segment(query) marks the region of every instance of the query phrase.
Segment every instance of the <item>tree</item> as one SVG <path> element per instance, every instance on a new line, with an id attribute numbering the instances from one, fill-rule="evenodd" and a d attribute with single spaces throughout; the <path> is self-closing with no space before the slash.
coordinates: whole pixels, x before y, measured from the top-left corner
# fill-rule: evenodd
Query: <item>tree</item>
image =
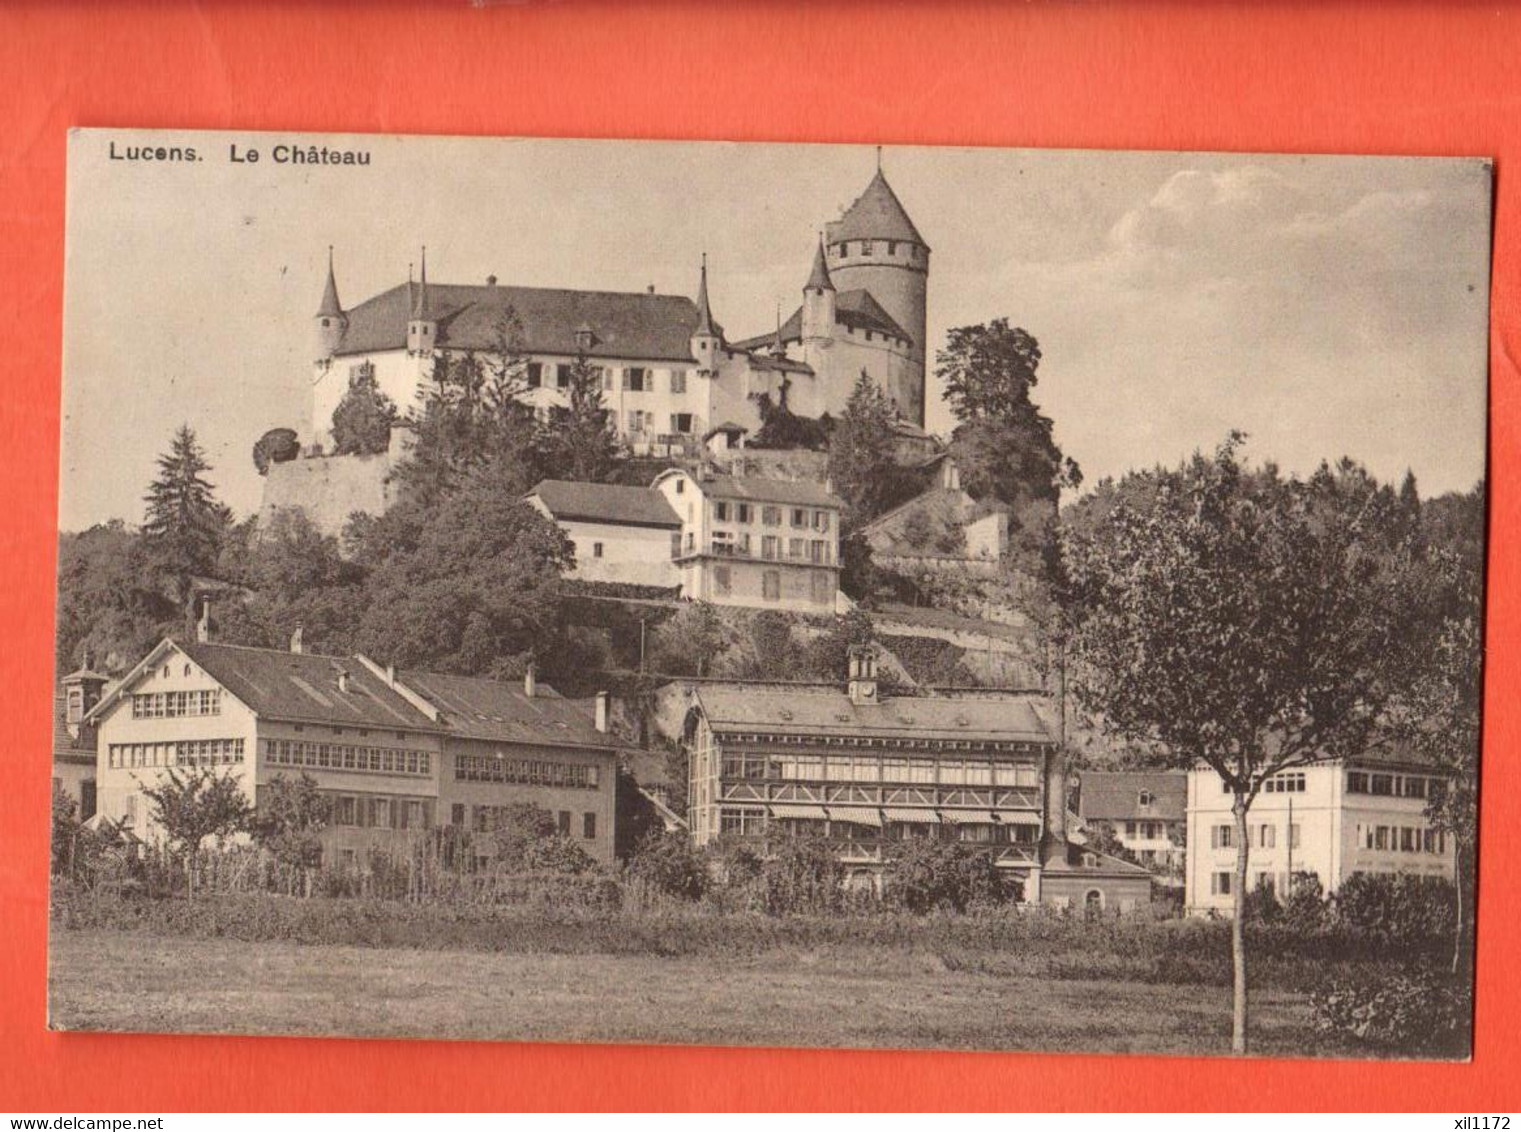
<path id="1" fill-rule="evenodd" d="M 566 405 L 553 407 L 540 434 L 539 447 L 547 471 L 552 477 L 587 482 L 604 482 L 612 470 L 618 456 L 618 442 L 611 417 L 602 397 L 604 369 L 591 363 L 584 354 L 578 354 L 569 369 L 565 387 Z"/>
<path id="2" fill-rule="evenodd" d="M 1111 733 L 1138 744 L 1154 764 L 1182 769 L 1208 765 L 1232 795 L 1236 854 L 1232 940 L 1234 977 L 1233 1050 L 1246 1052 L 1247 999 L 1243 904 L 1246 893 L 1249 808 L 1267 779 L 1283 770 L 1364 752 L 1412 659 L 1407 627 L 1419 606 L 1408 546 L 1390 534 L 1394 495 L 1350 462 L 1322 468 L 1307 481 L 1283 478 L 1273 466 L 1249 473 L 1236 459 L 1244 435 L 1234 432 L 1212 457 L 1196 456 L 1180 468 L 1137 474 L 1148 490 L 1129 490 L 1092 526 L 1068 530 L 1063 540 L 1064 597 L 1073 622 L 1071 657 L 1075 689 Z"/>
<path id="3" fill-rule="evenodd" d="M 316 780 L 303 772 L 299 778 L 291 779 L 279 773 L 265 785 L 258 815 L 252 823 L 254 837 L 283 865 L 304 870 L 320 866 L 322 854 L 320 835 L 328 824 L 331 814 L 331 800 L 319 791 Z"/>
<path id="4" fill-rule="evenodd" d="M 530 803 L 514 803 L 498 809 L 496 825 L 490 836 L 498 866 L 508 871 L 582 873 L 595 869 L 595 863 L 573 839 L 561 833 L 551 812 Z"/>
<path id="5" fill-rule="evenodd" d="M 203 475 L 211 469 L 189 425 L 181 425 L 172 438 L 170 450 L 158 458 L 159 473 L 145 495 L 146 511 L 142 532 L 147 547 L 173 584 L 175 600 L 190 620 L 193 575 L 208 575 L 214 570 L 223 536 L 231 521 L 231 512 L 215 498 L 213 486 Z"/>
<path id="6" fill-rule="evenodd" d="M 895 848 L 884 877 L 884 893 L 891 903 L 917 915 L 944 908 L 963 913 L 971 904 L 996 902 L 1006 897 L 1004 881 L 990 854 L 959 843 L 923 839 L 899 843 Z"/>
<path id="7" fill-rule="evenodd" d="M 173 595 L 143 537 L 116 520 L 76 534 L 61 534 L 59 544 L 56 655 L 59 676 L 81 664 L 86 653 L 92 653 L 107 672 L 120 672 L 142 657 L 160 640 L 183 625 L 183 611 L 176 606 Z"/>
<path id="8" fill-rule="evenodd" d="M 936 370 L 959 423 L 952 436 L 951 447 L 965 490 L 977 500 L 995 499 L 1010 506 L 1015 522 L 1016 552 L 1026 570 L 1047 574 L 1054 541 L 1054 513 L 1061 489 L 1079 487 L 1082 474 L 1074 461 L 1064 458 L 1054 439 L 1052 421 L 1041 413 L 1031 398 L 1041 354 L 1037 341 L 1023 329 L 1013 327 L 1002 317 L 987 324 L 951 329 L 946 348 L 938 352 Z"/>
<path id="9" fill-rule="evenodd" d="M 715 665 L 729 649 L 729 638 L 723 621 L 716 609 L 709 603 L 699 601 L 685 605 L 655 631 L 650 642 L 650 670 L 668 676 L 707 676 L 712 674 Z"/>
<path id="10" fill-rule="evenodd" d="M 863 370 L 858 377 L 843 412 L 836 423 L 829 441 L 828 474 L 833 489 L 848 504 L 841 529 L 856 530 L 910 495 L 916 486 L 895 460 L 896 435 L 893 429 L 894 412 L 888 397 Z"/>
<path id="11" fill-rule="evenodd" d="M 370 455 L 384 453 L 389 449 L 392 429 L 398 419 L 398 411 L 393 401 L 379 389 L 373 365 L 362 365 L 351 374 L 347 390 L 334 411 L 332 418 L 332 435 L 335 455 Z"/>
<path id="12" fill-rule="evenodd" d="M 701 855 L 692 847 L 690 839 L 683 834 L 654 830 L 640 840 L 629 862 L 629 874 L 659 892 L 683 900 L 696 900 L 701 898 L 709 886 L 710 876 Z"/>
<path id="13" fill-rule="evenodd" d="M 480 676 L 553 646 L 559 629 L 561 574 L 574 563 L 572 546 L 559 527 L 521 499 L 528 488 L 521 465 L 506 456 L 476 469 L 430 511 L 413 510 L 407 520 L 386 517 L 374 526 L 363 556 L 375 564 L 364 587 L 364 606 L 357 633 L 359 647 L 396 664 Z"/>
<path id="14" fill-rule="evenodd" d="M 784 377 L 780 384 L 778 399 L 774 402 L 768 393 L 753 394 L 762 427 L 748 440 L 748 446 L 757 449 L 798 449 L 821 451 L 828 447 L 835 423 L 827 411 L 817 419 L 795 415 L 789 408 L 786 397 L 791 382 Z"/>
<path id="15" fill-rule="evenodd" d="M 75 840 L 80 827 L 77 804 L 59 782 L 55 781 L 52 788 L 51 805 L 51 871 L 54 876 L 70 875 L 74 854 Z"/>
<path id="16" fill-rule="evenodd" d="M 141 792 L 152 805 L 151 820 L 163 829 L 169 849 L 182 860 L 187 882 L 187 900 L 193 899 L 195 856 L 206 839 L 213 837 L 220 842 L 238 833 L 249 830 L 254 813 L 238 779 L 229 774 L 203 767 L 182 773 L 178 768 L 170 768 L 155 784 L 141 784 Z"/>
<path id="17" fill-rule="evenodd" d="M 287 462 L 298 457 L 300 453 L 300 447 L 296 431 L 288 428 L 275 428 L 265 432 L 255 444 L 252 451 L 252 458 L 259 475 L 264 476 L 272 463 Z"/>

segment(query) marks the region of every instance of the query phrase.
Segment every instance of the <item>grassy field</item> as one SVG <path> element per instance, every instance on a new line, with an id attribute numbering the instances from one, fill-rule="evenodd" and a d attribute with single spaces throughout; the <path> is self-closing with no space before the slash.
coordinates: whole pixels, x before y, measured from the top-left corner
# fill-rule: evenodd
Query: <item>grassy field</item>
<path id="1" fill-rule="evenodd" d="M 1111 980 L 1043 979 L 958 969 L 932 950 L 869 947 L 788 948 L 723 959 L 592 954 L 536 955 L 208 940 L 101 929 L 69 930 L 55 927 L 51 941 L 50 1020 L 56 1029 L 197 1032 L 780 1046 L 852 1046 L 1221 1054 L 1229 1050 L 1229 990 L 1221 987 L 1141 984 Z M 1263 989 L 1254 996 L 1253 1051 L 1266 1056 L 1367 1056 L 1314 1034 L 1304 996 Z"/>

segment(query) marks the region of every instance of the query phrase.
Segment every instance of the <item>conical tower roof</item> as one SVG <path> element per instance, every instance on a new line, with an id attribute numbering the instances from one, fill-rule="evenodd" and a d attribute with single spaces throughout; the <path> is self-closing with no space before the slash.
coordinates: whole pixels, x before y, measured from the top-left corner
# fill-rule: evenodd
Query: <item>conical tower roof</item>
<path id="1" fill-rule="evenodd" d="M 426 270 L 426 248 L 423 247 L 421 254 L 420 281 L 414 310 L 412 316 L 413 320 L 427 320 L 431 317 L 430 310 Z"/>
<path id="2" fill-rule="evenodd" d="M 699 290 L 697 298 L 698 322 L 694 334 L 721 337 L 723 328 L 712 318 L 708 294 L 706 254 L 704 252 L 702 259 Z"/>
<path id="3" fill-rule="evenodd" d="M 341 318 L 344 314 L 337 292 L 333 263 L 333 251 L 331 245 L 329 249 L 327 276 L 323 296 L 316 317 L 330 317 Z"/>
<path id="4" fill-rule="evenodd" d="M 827 264 L 822 236 L 817 246 L 810 275 L 804 290 L 835 290 Z"/>
<path id="5" fill-rule="evenodd" d="M 884 239 L 910 241 L 921 245 L 925 242 L 879 168 L 868 186 L 831 229 L 830 238 L 836 240 L 869 239 Z"/>

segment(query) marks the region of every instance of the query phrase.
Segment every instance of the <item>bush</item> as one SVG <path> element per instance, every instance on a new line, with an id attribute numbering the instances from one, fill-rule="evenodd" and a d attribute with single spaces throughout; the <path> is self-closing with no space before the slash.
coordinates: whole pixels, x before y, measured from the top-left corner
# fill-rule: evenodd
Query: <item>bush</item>
<path id="1" fill-rule="evenodd" d="M 1320 1033 L 1337 1034 L 1392 1052 L 1460 1058 L 1468 1056 L 1470 1049 L 1472 1010 L 1471 985 L 1445 974 L 1429 970 L 1396 972 L 1380 971 L 1345 974 L 1327 979 L 1324 986 L 1311 993 L 1316 1028 Z"/>
<path id="2" fill-rule="evenodd" d="M 655 891 L 682 900 L 700 900 L 708 888 L 708 874 L 703 860 L 683 834 L 653 831 L 639 843 L 629 863 L 628 872 L 631 878 L 643 882 Z"/>
<path id="3" fill-rule="evenodd" d="M 1452 883 L 1442 878 L 1397 874 L 1355 873 L 1341 884 L 1333 901 L 1335 917 L 1342 925 L 1386 943 L 1418 944 L 1451 939 L 1456 928 L 1456 893 Z"/>
<path id="4" fill-rule="evenodd" d="M 889 866 L 885 879 L 885 896 L 891 904 L 917 914 L 939 909 L 961 912 L 978 903 L 995 903 L 1006 899 L 1005 882 L 988 853 L 975 850 L 959 843 L 924 840 L 905 843 Z"/>
<path id="5" fill-rule="evenodd" d="M 763 909 L 774 916 L 810 912 L 831 912 L 840 908 L 844 871 L 832 846 L 822 838 L 798 837 L 777 840 L 769 849 L 769 854 L 762 863 L 758 880 Z"/>

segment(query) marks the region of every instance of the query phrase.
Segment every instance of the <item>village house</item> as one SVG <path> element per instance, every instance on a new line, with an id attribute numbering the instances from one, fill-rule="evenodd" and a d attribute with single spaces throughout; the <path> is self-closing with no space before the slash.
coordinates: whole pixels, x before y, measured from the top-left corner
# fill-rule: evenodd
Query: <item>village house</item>
<path id="1" fill-rule="evenodd" d="M 1083 770 L 1079 776 L 1077 813 L 1090 830 L 1105 826 L 1119 843 L 1142 863 L 1161 874 L 1182 876 L 1185 854 L 1183 842 L 1187 807 L 1187 775 L 1181 772 L 1152 772 Z"/>
<path id="2" fill-rule="evenodd" d="M 1390 758 L 1368 757 L 1327 761 L 1275 775 L 1264 783 L 1249 812 L 1249 887 L 1266 885 L 1281 896 L 1290 892 L 1291 877 L 1312 873 L 1329 894 L 1355 873 L 1405 873 L 1454 879 L 1456 850 L 1452 838 L 1431 827 L 1424 814 L 1428 797 L 1447 786 L 1445 774 L 1431 767 Z M 1231 912 L 1237 844 L 1232 811 L 1233 795 L 1216 772 L 1202 765 L 1188 773 L 1187 820 L 1186 908 L 1195 912 Z"/>
<path id="3" fill-rule="evenodd" d="M 670 588 L 680 586 L 681 578 L 675 562 L 680 553 L 682 522 L 660 491 L 650 488 L 553 480 L 541 481 L 526 498 L 528 502 L 558 525 L 574 545 L 576 564 L 574 577 L 593 582 L 623 583 Z"/>
<path id="4" fill-rule="evenodd" d="M 333 805 L 329 827 L 321 834 L 325 861 L 361 864 L 371 850 L 396 851 L 421 832 L 445 825 L 487 833 L 508 804 L 531 803 L 555 814 L 558 827 L 604 864 L 612 860 L 616 744 L 608 735 L 605 699 L 592 708 L 560 697 L 529 674 L 522 686 L 418 672 L 398 673 L 365 657 L 320 656 L 302 651 L 298 631 L 290 651 L 165 639 L 88 712 L 87 719 L 99 732 L 96 766 L 100 812 L 144 842 L 159 838 L 143 788 L 173 768 L 212 768 L 234 779 L 257 808 L 274 778 L 309 775 Z"/>
<path id="5" fill-rule="evenodd" d="M 761 849 L 776 836 L 814 836 L 826 839 L 847 868 L 850 885 L 878 892 L 895 847 L 917 839 L 950 840 L 983 849 L 1019 884 L 1024 901 L 1127 908 L 1150 897 L 1147 871 L 1066 843 L 1062 762 L 1039 695 L 991 691 L 904 696 L 883 694 L 878 686 L 875 654 L 865 650 L 852 655 L 847 685 L 712 681 L 673 685 L 666 690 L 685 711 L 682 736 L 689 756 L 688 816 L 693 842 L 700 847 L 721 837 L 751 840 Z"/>
<path id="6" fill-rule="evenodd" d="M 990 574 L 1009 551 L 1010 508 L 996 501 L 977 501 L 962 488 L 956 462 L 944 454 L 925 463 L 936 475 L 934 486 L 889 510 L 862 527 L 862 536 L 871 548 L 874 562 L 885 569 L 910 572 L 920 570 L 965 570 Z"/>
<path id="7" fill-rule="evenodd" d="M 673 468 L 658 475 L 653 484 L 682 522 L 681 539 L 676 558 L 683 598 L 722 604 L 829 614 L 835 609 L 839 575 L 839 535 L 843 501 L 818 483 L 714 474 L 705 468 L 695 473 Z"/>

